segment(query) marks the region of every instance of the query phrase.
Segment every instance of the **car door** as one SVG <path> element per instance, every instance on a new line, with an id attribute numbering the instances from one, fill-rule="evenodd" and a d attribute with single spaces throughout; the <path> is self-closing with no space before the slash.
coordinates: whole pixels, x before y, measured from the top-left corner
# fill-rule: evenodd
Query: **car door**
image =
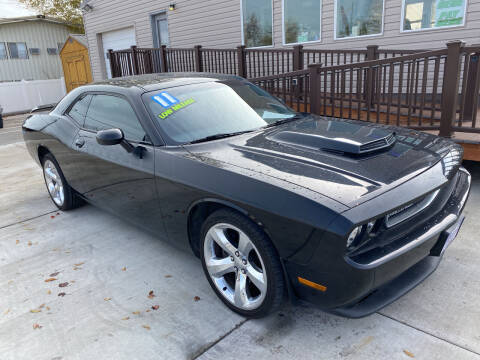
<path id="1" fill-rule="evenodd" d="M 53 150 L 49 147 L 59 164 L 66 179 L 71 187 L 76 190 L 79 183 L 79 177 L 82 173 L 76 163 L 81 159 L 81 154 L 79 154 L 75 141 L 78 136 L 78 132 L 83 124 L 84 120 L 91 98 L 90 94 L 83 93 L 75 99 L 71 105 L 59 120 L 55 124 L 57 127 L 55 131 L 60 142 L 65 142 L 61 152 L 57 149 Z M 64 138 L 69 141 L 63 140 Z"/>
<path id="2" fill-rule="evenodd" d="M 160 235 L 164 233 L 163 225 L 155 187 L 154 172 L 154 149 L 134 110 L 129 102 L 125 97 L 115 94 L 93 94 L 85 118 L 83 126 L 78 133 L 75 142 L 79 155 L 76 165 L 79 169 L 77 183 L 75 189 L 91 202 L 126 219 L 131 222 L 151 230 L 158 231 Z M 100 145 L 96 140 L 96 131 L 117 128 L 122 130 L 127 141 L 135 147 L 135 151 L 129 153 L 120 145 Z"/>

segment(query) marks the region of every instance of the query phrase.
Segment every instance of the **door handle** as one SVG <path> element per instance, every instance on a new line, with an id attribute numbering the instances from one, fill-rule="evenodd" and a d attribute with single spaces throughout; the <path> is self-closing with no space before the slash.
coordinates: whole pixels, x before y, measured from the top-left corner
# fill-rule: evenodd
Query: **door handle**
<path id="1" fill-rule="evenodd" d="M 75 141 L 75 143 L 76 147 L 81 148 L 84 146 L 85 142 L 86 141 L 82 138 L 77 138 Z"/>

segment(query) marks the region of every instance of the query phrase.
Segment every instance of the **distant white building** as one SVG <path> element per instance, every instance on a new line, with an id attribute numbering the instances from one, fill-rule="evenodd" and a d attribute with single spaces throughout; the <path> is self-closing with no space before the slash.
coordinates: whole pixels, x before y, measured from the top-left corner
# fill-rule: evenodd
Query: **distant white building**
<path id="1" fill-rule="evenodd" d="M 47 17 L 40 15 L 35 16 L 28 16 L 13 18 L 0 18 L 0 82 L 26 80 L 34 80 L 57 79 L 63 76 L 62 64 L 59 56 L 59 52 L 63 45 L 69 33 L 74 32 L 78 32 L 78 28 L 71 25 L 60 20 Z"/>

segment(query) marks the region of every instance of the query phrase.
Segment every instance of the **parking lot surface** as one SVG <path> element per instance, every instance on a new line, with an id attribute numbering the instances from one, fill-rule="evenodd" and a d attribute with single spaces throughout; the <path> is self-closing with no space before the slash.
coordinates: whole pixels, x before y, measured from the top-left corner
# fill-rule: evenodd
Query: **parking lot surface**
<path id="1" fill-rule="evenodd" d="M 5 128 L 0 135 L 0 359 L 213 359 L 264 358 L 291 359 L 480 359 L 480 221 L 480 165 L 466 164 L 473 175 L 473 188 L 465 213 L 467 217 L 458 237 L 451 245 L 437 271 L 418 287 L 385 309 L 366 318 L 351 320 L 328 314 L 308 305 L 286 305 L 281 311 L 262 320 L 247 320 L 229 311 L 215 296 L 203 274 L 200 263 L 193 255 L 178 250 L 150 235 L 90 205 L 68 212 L 58 212 L 47 195 L 40 169 L 29 156 L 23 143 L 4 134 Z M 5 122 L 16 132 L 20 120 L 15 124 L 8 117 Z"/>
<path id="2" fill-rule="evenodd" d="M 3 128 L 0 129 L 0 146 L 3 145 L 20 141 L 23 139 L 21 131 L 21 125 L 26 117 L 23 113 L 19 115 L 5 117 L 4 124 Z"/>

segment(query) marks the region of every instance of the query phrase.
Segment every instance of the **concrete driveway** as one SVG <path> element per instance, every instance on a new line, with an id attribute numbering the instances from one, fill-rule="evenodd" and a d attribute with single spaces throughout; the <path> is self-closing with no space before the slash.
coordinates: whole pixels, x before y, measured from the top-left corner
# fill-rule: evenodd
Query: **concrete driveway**
<path id="1" fill-rule="evenodd" d="M 468 164 L 474 176 L 473 191 L 466 209 L 467 218 L 457 239 L 450 247 L 437 271 L 421 285 L 398 301 L 378 313 L 363 319 L 351 320 L 327 314 L 307 305 L 294 307 L 287 305 L 282 311 L 262 320 L 247 320 L 230 312 L 215 296 L 203 274 L 199 261 L 188 253 L 183 253 L 114 217 L 89 205 L 70 212 L 58 212 L 51 202 L 45 189 L 40 169 L 28 155 L 23 143 L 11 139 L 0 132 L 0 139 L 5 140 L 0 147 L 0 359 L 226 359 L 270 358 L 283 359 L 480 359 L 480 184 L 480 165 Z"/>
<path id="2" fill-rule="evenodd" d="M 26 116 L 23 114 L 11 116 L 4 118 L 4 126 L 0 130 L 0 145 L 3 145 L 17 142 L 23 140 L 21 129 L 21 125 L 25 119 Z"/>

